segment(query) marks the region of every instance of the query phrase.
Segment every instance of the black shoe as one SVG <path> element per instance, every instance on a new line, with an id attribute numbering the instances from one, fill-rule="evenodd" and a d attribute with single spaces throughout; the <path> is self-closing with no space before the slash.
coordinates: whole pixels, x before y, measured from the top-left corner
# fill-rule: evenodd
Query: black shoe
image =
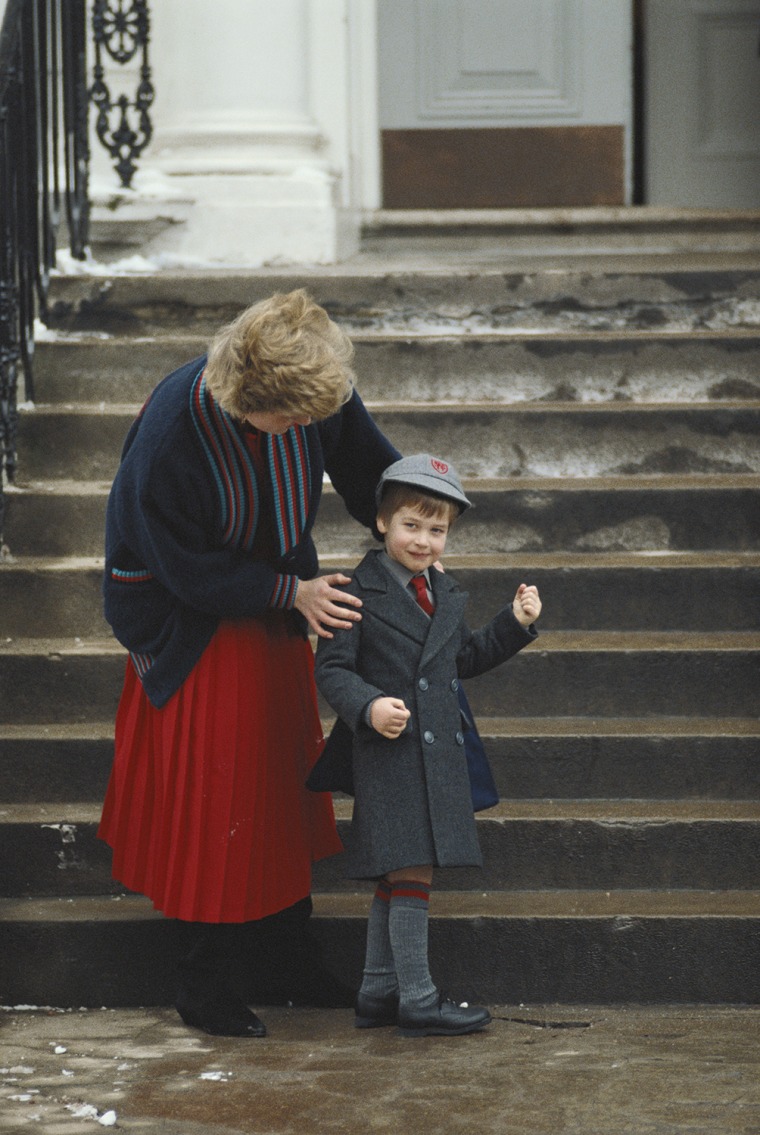
<path id="1" fill-rule="evenodd" d="M 184 1023 L 192 1027 L 198 1028 L 212 1035 L 238 1037 L 261 1038 L 267 1035 L 266 1025 L 247 1006 L 232 995 L 226 996 L 220 995 L 214 1000 L 207 999 L 201 1000 L 181 990 L 177 995 L 175 1006 Z"/>
<path id="2" fill-rule="evenodd" d="M 397 992 L 383 998 L 375 997 L 359 992 L 356 997 L 355 1004 L 355 1027 L 361 1029 L 377 1028 L 396 1024 L 398 1018 L 399 1000 Z"/>
<path id="3" fill-rule="evenodd" d="M 490 1012 L 485 1007 L 460 1005 L 440 994 L 438 1002 L 429 1007 L 399 1009 L 398 1022 L 400 1035 L 408 1036 L 455 1035 L 463 1035 L 482 1029 L 491 1022 Z"/>

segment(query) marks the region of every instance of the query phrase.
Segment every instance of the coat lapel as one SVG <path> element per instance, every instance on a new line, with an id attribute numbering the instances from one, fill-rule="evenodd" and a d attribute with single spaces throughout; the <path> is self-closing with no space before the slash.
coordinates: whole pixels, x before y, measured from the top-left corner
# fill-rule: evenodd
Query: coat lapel
<path id="1" fill-rule="evenodd" d="M 378 558 L 380 552 L 372 550 L 355 569 L 355 574 L 364 591 L 364 601 L 373 614 L 399 633 L 404 634 L 422 646 L 421 664 L 426 665 L 440 650 L 460 626 L 468 597 L 467 593 L 459 591 L 457 584 L 444 573 L 432 569 L 430 574 L 435 603 L 435 611 L 431 619 L 417 605 L 410 594 L 408 603 L 396 593 L 396 585 Z"/>
<path id="2" fill-rule="evenodd" d="M 364 592 L 364 603 L 374 616 L 398 632 L 422 645 L 428 635 L 431 621 L 413 600 L 410 594 L 408 603 L 398 592 L 398 586 L 379 561 L 379 551 L 370 551 L 357 567 L 354 573 Z"/>
<path id="3" fill-rule="evenodd" d="M 435 611 L 429 622 L 429 626 L 421 660 L 421 665 L 426 665 L 460 627 L 468 597 L 467 593 L 459 591 L 457 584 L 446 575 L 435 570 L 431 570 L 430 575 L 435 604 Z"/>

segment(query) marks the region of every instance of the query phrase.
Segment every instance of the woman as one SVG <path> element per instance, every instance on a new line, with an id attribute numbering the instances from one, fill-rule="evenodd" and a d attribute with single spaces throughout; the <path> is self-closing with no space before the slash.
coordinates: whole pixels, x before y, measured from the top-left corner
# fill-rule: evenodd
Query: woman
<path id="1" fill-rule="evenodd" d="M 371 528 L 375 519 L 374 491 L 381 472 L 399 456 L 373 423 L 353 387 L 351 341 L 302 290 L 256 303 L 216 336 L 208 355 L 181 367 L 158 385 L 130 430 L 108 503 L 106 530 L 105 611 L 116 637 L 131 653 L 116 721 L 115 760 L 98 834 L 113 847 L 113 876 L 132 890 L 148 895 L 164 914 L 195 925 L 195 942 L 182 966 L 176 1005 L 184 1022 L 219 1035 L 264 1036 L 266 1029 L 228 979 L 236 952 L 255 949 L 259 966 L 278 958 L 281 998 L 329 1001 L 336 994 L 311 952 L 305 926 L 311 910 L 311 862 L 340 851 L 330 796 L 306 791 L 306 778 L 322 747 L 308 630 L 323 638 L 361 618 L 358 601 L 335 586 L 349 581 L 340 572 L 317 578 L 318 560 L 311 534 L 326 472 L 354 518 Z M 306 970 L 315 975 L 308 989 Z"/>

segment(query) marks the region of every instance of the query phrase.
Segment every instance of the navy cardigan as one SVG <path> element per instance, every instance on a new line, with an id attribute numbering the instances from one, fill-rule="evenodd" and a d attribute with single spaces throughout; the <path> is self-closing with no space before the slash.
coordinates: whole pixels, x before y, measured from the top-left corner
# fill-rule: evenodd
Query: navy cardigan
<path id="1" fill-rule="evenodd" d="M 380 473 L 400 455 L 376 427 L 357 393 L 332 417 L 306 427 L 293 427 L 284 435 L 265 435 L 265 451 L 270 474 L 267 485 L 258 483 L 240 424 L 222 410 L 205 385 L 203 357 L 182 366 L 158 384 L 129 431 L 107 506 L 104 593 L 106 618 L 118 640 L 129 650 L 149 700 L 159 708 L 179 689 L 214 634 L 220 620 L 252 617 L 271 609 L 292 610 L 298 579 L 311 579 L 318 573 L 318 558 L 311 534 L 326 472 L 351 514 L 362 524 L 373 529 L 376 514 L 375 489 Z M 273 516 L 278 552 L 270 561 L 254 556 L 253 546 L 260 509 Z M 294 611 L 304 633 L 307 623 Z"/>

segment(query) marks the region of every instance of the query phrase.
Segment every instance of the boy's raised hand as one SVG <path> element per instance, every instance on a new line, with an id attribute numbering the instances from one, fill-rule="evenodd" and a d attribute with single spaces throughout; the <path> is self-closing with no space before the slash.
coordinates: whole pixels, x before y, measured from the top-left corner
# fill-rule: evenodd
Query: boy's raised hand
<path id="1" fill-rule="evenodd" d="M 521 584 L 518 588 L 513 603 L 513 613 L 522 626 L 528 626 L 538 618 L 542 608 L 537 587 Z"/>
<path id="2" fill-rule="evenodd" d="M 373 728 L 383 736 L 389 739 L 395 739 L 403 732 L 410 713 L 401 699 L 389 697 L 377 697 L 370 707 L 370 720 Z"/>

